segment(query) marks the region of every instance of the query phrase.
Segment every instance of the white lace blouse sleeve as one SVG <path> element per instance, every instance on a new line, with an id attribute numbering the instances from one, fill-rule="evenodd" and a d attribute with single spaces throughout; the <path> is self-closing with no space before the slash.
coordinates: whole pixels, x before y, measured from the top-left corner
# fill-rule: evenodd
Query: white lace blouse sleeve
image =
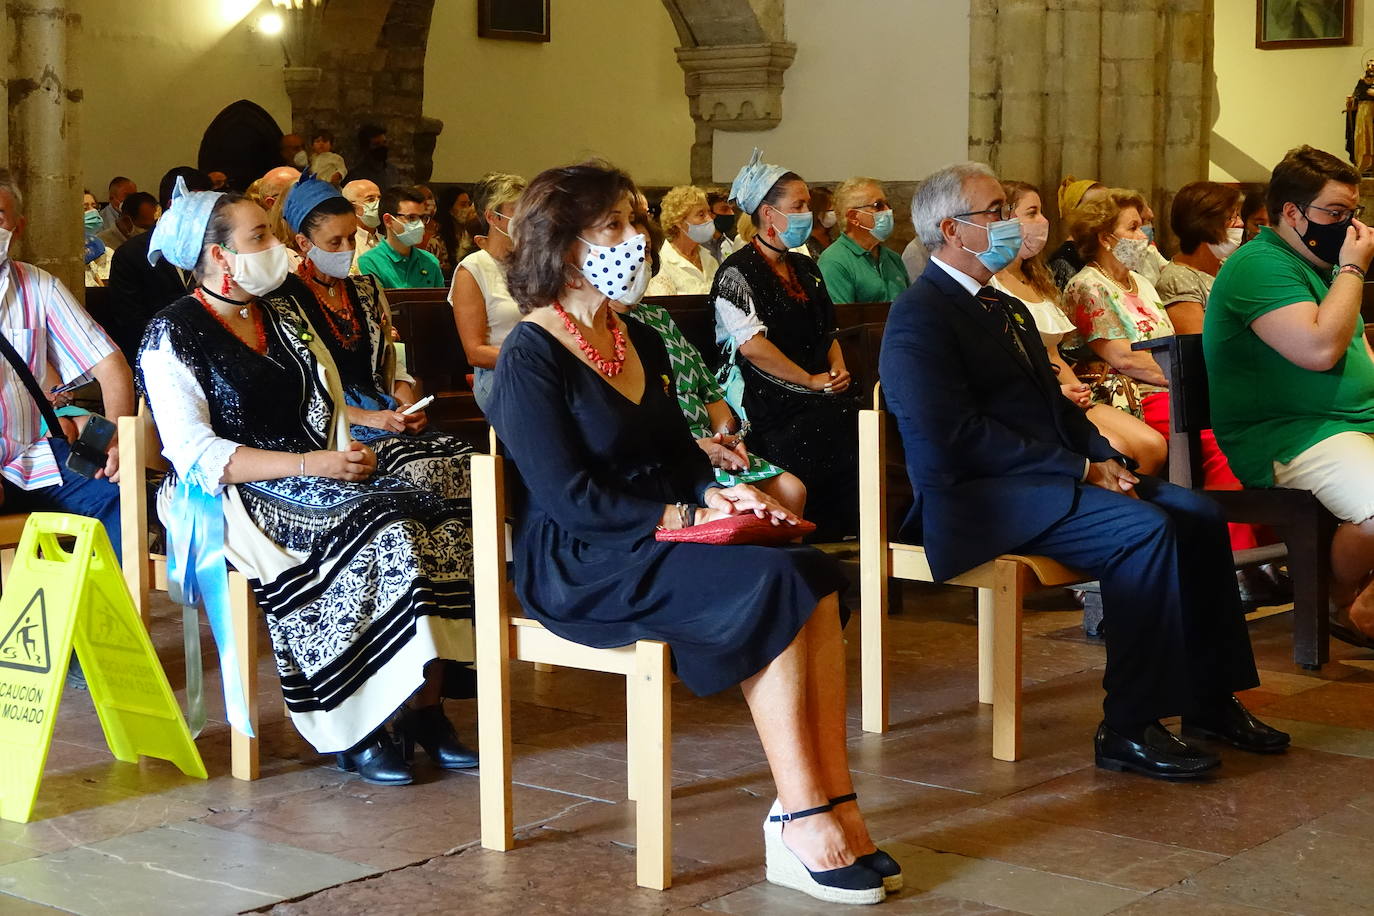
<path id="1" fill-rule="evenodd" d="M 750 289 L 736 270 L 730 269 L 732 273 L 719 278 L 714 304 L 716 323 L 716 342 L 721 345 L 732 344 L 737 349 L 758 334 L 767 334 L 767 328 L 758 315 Z"/>
<path id="2" fill-rule="evenodd" d="M 208 492 L 218 494 L 223 488 L 222 478 L 231 457 L 241 444 L 217 436 L 212 428 L 207 399 L 192 370 L 177 357 L 169 340 L 164 336 L 143 349 L 139 356 L 139 362 L 162 444 L 163 454 L 182 478 L 199 483 Z"/>

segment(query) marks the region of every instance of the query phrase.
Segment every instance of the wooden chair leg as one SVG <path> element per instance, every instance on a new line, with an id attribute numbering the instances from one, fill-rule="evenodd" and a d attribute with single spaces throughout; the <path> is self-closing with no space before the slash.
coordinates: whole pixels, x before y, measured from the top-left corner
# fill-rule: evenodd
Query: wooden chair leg
<path id="1" fill-rule="evenodd" d="M 639 745 L 643 713 L 640 707 L 644 692 L 639 686 L 635 677 L 627 677 L 625 681 L 626 695 L 626 736 L 627 758 L 627 799 L 638 802 L 643 797 L 639 790 L 639 781 L 642 777 L 639 771 L 639 760 L 634 751 Z"/>
<path id="2" fill-rule="evenodd" d="M 260 771 L 259 750 L 260 723 L 259 718 L 257 662 L 259 616 L 256 604 L 246 578 L 238 572 L 230 572 L 229 581 L 233 633 L 242 687 L 248 709 L 249 719 L 254 735 L 251 737 L 231 728 L 231 771 L 234 778 L 251 781 L 257 779 Z"/>
<path id="3" fill-rule="evenodd" d="M 889 728 L 889 696 L 885 665 L 890 594 L 888 586 L 891 567 L 891 556 L 887 538 L 886 481 L 883 463 L 885 433 L 882 412 L 864 410 L 859 413 L 860 517 L 859 523 L 860 571 L 861 724 L 864 731 L 882 733 Z"/>
<path id="4" fill-rule="evenodd" d="M 1330 584 L 1329 559 L 1330 531 L 1334 531 L 1334 525 L 1328 518 L 1308 524 L 1292 526 L 1283 532 L 1289 551 L 1288 563 L 1294 591 L 1293 652 L 1295 663 L 1309 670 L 1317 670 L 1329 660 L 1329 590 Z"/>
<path id="5" fill-rule="evenodd" d="M 978 670 L 978 703 L 987 705 L 994 704 L 994 641 L 996 596 L 994 590 L 985 588 L 978 588 L 977 594 Z"/>
<path id="6" fill-rule="evenodd" d="M 0 588 L 3 588 L 4 582 L 8 581 L 16 556 L 16 548 L 11 547 L 0 550 Z"/>
<path id="7" fill-rule="evenodd" d="M 993 756 L 998 760 L 1013 761 L 1020 759 L 1022 751 L 1022 692 L 1021 688 L 1022 666 L 1022 619 L 1026 572 L 1019 564 L 1009 560 L 997 560 L 995 568 L 996 585 L 992 595 L 993 635 Z"/>
<path id="8" fill-rule="evenodd" d="M 479 748 L 480 753 L 479 784 L 482 846 L 502 852 L 514 848 L 512 793 L 512 752 L 510 726 L 510 625 L 505 619 L 486 620 L 478 614 L 476 638 Z"/>
<path id="9" fill-rule="evenodd" d="M 628 749 L 636 784 L 636 860 L 637 882 L 642 887 L 665 890 L 671 886 L 671 728 L 669 651 L 665 642 L 641 641 L 636 646 L 636 672 L 631 680 L 638 695 L 633 704 L 639 720 L 634 731 L 636 744 Z"/>

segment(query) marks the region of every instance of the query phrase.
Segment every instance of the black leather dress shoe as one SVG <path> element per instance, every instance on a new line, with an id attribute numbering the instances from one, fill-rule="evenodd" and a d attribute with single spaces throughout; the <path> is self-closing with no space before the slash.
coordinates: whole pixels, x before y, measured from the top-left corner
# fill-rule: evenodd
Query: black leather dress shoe
<path id="1" fill-rule="evenodd" d="M 368 784 L 391 786 L 409 785 L 413 780 L 411 770 L 396 742 L 383 726 L 351 749 L 336 755 L 337 764 L 341 770 L 357 773 Z"/>
<path id="2" fill-rule="evenodd" d="M 1100 725 L 1095 738 L 1095 760 L 1099 768 L 1120 772 L 1134 772 L 1155 778 L 1170 780 L 1184 780 L 1201 778 L 1220 765 L 1220 757 L 1187 744 L 1157 722 L 1147 725 L 1139 741 L 1125 737 L 1109 727 L 1104 722 Z"/>
<path id="3" fill-rule="evenodd" d="M 1184 716 L 1182 722 L 1182 730 L 1185 736 L 1208 738 L 1223 741 L 1243 750 L 1256 753 L 1278 753 L 1287 750 L 1291 740 L 1288 734 L 1264 724 L 1252 715 L 1235 696 L 1230 696 L 1214 709 L 1204 714 Z"/>
<path id="4" fill-rule="evenodd" d="M 462 769 L 476 767 L 480 761 L 477 752 L 463 744 L 451 723 L 444 714 L 440 703 L 407 710 L 402 720 L 401 729 L 408 748 L 418 743 L 439 767 L 446 769 Z"/>

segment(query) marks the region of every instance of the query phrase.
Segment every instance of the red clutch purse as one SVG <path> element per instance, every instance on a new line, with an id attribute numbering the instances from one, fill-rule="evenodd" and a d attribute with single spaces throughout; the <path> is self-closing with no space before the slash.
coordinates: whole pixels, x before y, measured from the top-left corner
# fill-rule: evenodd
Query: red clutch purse
<path id="1" fill-rule="evenodd" d="M 794 525 L 785 524 L 774 525 L 770 519 L 761 518 L 749 512 L 726 518 L 673 530 L 659 529 L 655 536 L 657 541 L 725 545 L 781 545 L 794 541 L 815 531 L 815 524 L 801 519 Z"/>

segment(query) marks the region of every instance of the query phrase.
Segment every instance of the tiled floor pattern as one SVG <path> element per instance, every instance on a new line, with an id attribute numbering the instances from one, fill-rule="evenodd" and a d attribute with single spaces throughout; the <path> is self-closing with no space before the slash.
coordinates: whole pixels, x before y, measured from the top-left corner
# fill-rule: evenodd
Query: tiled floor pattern
<path id="1" fill-rule="evenodd" d="M 633 880 L 633 805 L 625 800 L 623 691 L 615 678 L 565 671 L 542 673 L 518 665 L 515 722 L 518 848 L 504 855 L 480 849 L 475 773 L 441 773 L 421 763 L 411 788 L 375 788 L 327 766 L 283 719 L 270 661 L 263 658 L 263 774 L 251 784 L 228 777 L 228 740 L 220 709 L 198 742 L 212 779 L 194 781 L 160 761 L 113 762 L 86 694 L 68 690 L 33 823 L 0 822 L 0 916 L 64 912 L 84 914 L 222 914 L 256 911 L 288 916 L 459 913 L 652 914 L 689 911 L 757 916 L 824 913 L 837 909 L 763 883 L 759 823 L 773 797 L 761 750 L 738 692 L 704 700 L 674 688 L 674 889 L 665 893 L 636 889 Z M 1174 785 L 1099 771 L 1091 765 L 1091 735 L 1099 716 L 1102 646 L 1082 639 L 1065 594 L 1043 595 L 1026 619 L 1026 759 L 1013 765 L 990 758 L 990 713 L 974 702 L 976 649 L 972 594 L 963 590 L 908 586 L 891 634 L 893 730 L 880 736 L 858 730 L 856 670 L 851 670 L 851 749 L 858 790 L 874 833 L 904 865 L 907 889 L 875 912 L 894 914 L 1303 914 L 1341 916 L 1374 911 L 1374 656 L 1334 643 L 1334 660 L 1320 672 L 1302 671 L 1290 662 L 1289 614 L 1272 615 L 1251 624 L 1264 684 L 1245 699 L 1267 719 L 1294 733 L 1295 749 L 1276 759 L 1227 752 L 1220 777 L 1202 785 Z M 175 687 L 183 681 L 179 613 L 164 602 L 156 605 L 154 635 Z M 475 732 L 472 703 L 452 703 L 449 711 L 466 736 Z M 207 663 L 207 694 L 218 696 L 212 656 Z M 856 627 L 851 626 L 850 662 L 857 660 Z"/>

